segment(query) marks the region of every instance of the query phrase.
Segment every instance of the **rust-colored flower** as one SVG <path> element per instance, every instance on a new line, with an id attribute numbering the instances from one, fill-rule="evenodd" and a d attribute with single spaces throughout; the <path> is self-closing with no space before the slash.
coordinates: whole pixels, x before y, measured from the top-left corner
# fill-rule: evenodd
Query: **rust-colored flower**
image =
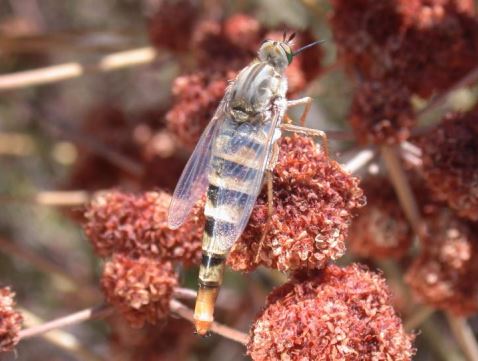
<path id="1" fill-rule="evenodd" d="M 279 158 L 273 173 L 273 188 L 274 212 L 270 225 L 270 229 L 265 238 L 259 256 L 259 264 L 255 262 L 259 250 L 261 238 L 267 227 L 267 196 L 265 190 L 261 193 L 252 214 L 249 224 L 241 238 L 234 244 L 227 262 L 234 270 L 250 271 L 260 264 L 283 271 L 323 268 L 330 260 L 338 259 L 346 251 L 344 242 L 354 209 L 362 206 L 366 203 L 362 191 L 358 186 L 358 179 L 345 172 L 338 163 L 327 157 L 311 138 L 294 135 L 294 136 L 281 138 Z"/>
<path id="2" fill-rule="evenodd" d="M 331 26 L 342 57 L 346 65 L 366 80 L 379 80 L 389 78 L 399 80 L 414 93 L 427 97 L 437 91 L 444 90 L 476 66 L 478 59 L 478 21 L 476 17 L 472 0 L 395 0 L 385 1 L 363 0 L 333 0 L 334 13 L 331 18 Z"/>
<path id="3" fill-rule="evenodd" d="M 18 334 L 22 327 L 23 319 L 22 315 L 17 311 L 15 309 L 15 303 L 14 299 L 15 293 L 11 291 L 9 287 L 0 288 L 0 352 L 7 352 L 13 350 L 20 339 Z"/>
<path id="4" fill-rule="evenodd" d="M 477 226 L 457 218 L 449 209 L 434 206 L 430 208 L 431 212 L 426 215 L 428 234 L 423 240 L 421 253 L 413 262 L 406 275 L 406 280 L 419 300 L 434 307 L 460 315 L 470 315 L 478 312 L 478 286 L 476 282 L 478 275 L 478 265 L 476 261 L 478 254 Z"/>
<path id="5" fill-rule="evenodd" d="M 155 324 L 165 319 L 169 313 L 169 304 L 174 288 L 177 284 L 177 276 L 170 263 L 157 258 L 141 256 L 137 258 L 117 253 L 105 265 L 101 280 L 101 284 L 107 300 L 111 304 L 122 314 L 131 326 L 140 328 L 146 323 Z"/>
<path id="6" fill-rule="evenodd" d="M 461 216 L 476 221 L 478 220 L 478 108 L 463 116 L 458 114 L 447 116 L 442 123 L 420 139 L 418 143 L 422 150 L 422 157 L 423 161 L 422 170 L 425 180 L 430 189 L 437 198 L 446 202 Z"/>
<path id="7" fill-rule="evenodd" d="M 173 86 L 174 103 L 172 107 L 166 115 L 166 120 L 168 125 L 168 129 L 174 134 L 182 145 L 191 150 L 193 149 L 199 138 L 202 132 L 213 116 L 220 102 L 223 97 L 229 80 L 234 78 L 236 73 L 233 71 L 218 71 L 208 70 L 201 71 L 188 75 L 181 76 L 175 79 Z"/>
<path id="8" fill-rule="evenodd" d="M 327 268 L 303 279 L 291 281 L 275 290 L 268 298 L 265 309 L 258 316 L 251 329 L 248 353 L 254 361 L 285 360 L 291 361 L 314 360 L 319 361 L 324 360 L 385 360 L 410 361 L 414 353 L 412 346 L 413 336 L 406 334 L 401 322 L 390 303 L 389 292 L 384 279 L 380 276 L 356 265 L 343 268 L 330 264 Z"/>
<path id="9" fill-rule="evenodd" d="M 350 229 L 348 240 L 350 248 L 356 255 L 363 257 L 369 257 L 378 259 L 383 258 L 400 258 L 407 252 L 411 244 L 413 237 L 413 232 L 401 208 L 393 188 L 387 178 L 383 177 L 368 177 L 361 184 L 367 198 L 367 206 L 359 210 L 357 217 L 353 219 Z"/>
<path id="10" fill-rule="evenodd" d="M 384 143 L 391 144 L 400 142 L 409 138 L 410 130 L 414 125 L 416 121 L 411 102 L 411 94 L 405 86 L 399 81 L 391 80 L 385 81 L 371 81 L 365 82 L 359 86 L 355 93 L 349 116 L 349 121 L 353 129 L 357 139 L 361 143 L 375 143 L 382 144 Z"/>
<path id="11" fill-rule="evenodd" d="M 167 214 L 170 200 L 170 196 L 163 192 L 147 192 L 140 195 L 127 194 L 119 192 L 112 192 L 98 195 L 89 205 L 85 214 L 86 221 L 84 225 L 85 233 L 91 241 L 97 253 L 102 257 L 106 257 L 116 252 L 120 252 L 132 255 L 143 255 L 165 260 L 180 261 L 187 265 L 197 264 L 200 259 L 201 252 L 202 232 L 204 221 L 203 213 L 198 208 L 194 208 L 193 212 L 183 226 L 177 230 L 170 230 L 167 225 Z"/>
<path id="12" fill-rule="evenodd" d="M 168 49 L 173 51 L 182 52 L 188 51 L 190 48 L 191 37 L 199 14 L 198 8 L 194 5 L 192 1 L 186 0 L 165 0 L 155 9 L 153 14 L 148 20 L 148 32 L 150 40 L 154 46 L 160 49 Z"/>

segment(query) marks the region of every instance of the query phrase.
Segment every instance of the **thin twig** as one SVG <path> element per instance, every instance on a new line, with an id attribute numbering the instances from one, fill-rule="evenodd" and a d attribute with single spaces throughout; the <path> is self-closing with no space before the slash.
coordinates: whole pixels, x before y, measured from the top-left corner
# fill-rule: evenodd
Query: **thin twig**
<path id="1" fill-rule="evenodd" d="M 89 361 L 102 361 L 103 358 L 95 354 L 83 346 L 77 338 L 72 334 L 61 330 L 45 327 L 52 323 L 50 322 L 44 323 L 44 321 L 26 309 L 19 308 L 24 318 L 24 324 L 29 327 L 19 332 L 20 338 L 24 339 L 35 336 L 40 336 L 49 342 L 58 346 L 78 356 L 79 359 Z M 63 327 L 75 323 L 70 321 L 68 324 L 58 325 L 59 320 L 55 320 L 57 327 Z M 66 317 L 71 317 L 71 315 Z"/>
<path id="2" fill-rule="evenodd" d="M 61 328 L 75 324 L 80 323 L 87 320 L 97 319 L 101 319 L 107 317 L 113 313 L 113 308 L 108 305 L 102 305 L 90 308 L 47 322 L 36 325 L 20 331 L 19 334 L 20 339 L 30 338 L 50 331 L 56 329 Z"/>
<path id="3" fill-rule="evenodd" d="M 466 356 L 469 361 L 478 361 L 478 346 L 477 341 L 472 331 L 465 318 L 455 316 L 448 313 L 447 318 L 452 331 L 457 341 L 461 347 Z"/>
<path id="4" fill-rule="evenodd" d="M 229 339 L 235 341 L 244 345 L 248 343 L 248 335 L 244 333 L 224 325 L 222 325 L 214 321 L 211 328 L 211 331 Z M 194 323 L 193 311 L 183 304 L 178 301 L 173 299 L 170 304 L 171 311 L 175 313 L 181 317 L 193 323 Z"/>
<path id="5" fill-rule="evenodd" d="M 10 132 L 2 132 L 0 135 L 0 155 L 19 156 L 27 156 L 32 154 L 35 150 L 35 144 L 31 136 L 25 134 Z"/>
<path id="6" fill-rule="evenodd" d="M 47 206 L 53 206 L 68 207 L 84 205 L 92 199 L 96 193 L 91 193 L 81 190 L 73 191 L 40 191 L 32 196 L 16 196 L 9 194 L 0 194 L 0 202 L 10 202 L 29 203 Z"/>
<path id="7" fill-rule="evenodd" d="M 419 326 L 431 316 L 435 311 L 433 308 L 425 306 L 420 306 L 404 320 L 404 327 L 406 331 L 411 331 L 415 329 Z"/>
<path id="8" fill-rule="evenodd" d="M 381 148 L 381 153 L 391 181 L 395 189 L 397 196 L 407 218 L 417 236 L 421 238 L 423 234 L 422 224 L 420 212 L 408 180 L 394 146 L 384 145 Z"/>
<path id="9" fill-rule="evenodd" d="M 342 165 L 342 168 L 346 171 L 352 174 L 355 173 L 362 168 L 368 164 L 374 158 L 376 153 L 374 150 L 370 149 L 364 149 L 360 151 L 359 151 L 354 157 Z"/>
<path id="10" fill-rule="evenodd" d="M 186 299 L 196 299 L 197 295 L 197 292 L 194 290 L 186 288 L 182 288 L 178 287 L 174 289 L 174 291 L 173 296 L 177 298 Z"/>
<path id="11" fill-rule="evenodd" d="M 0 75 L 0 90 L 9 90 L 34 86 L 37 85 L 52 83 L 74 78 L 90 73 L 101 72 L 105 72 L 151 63 L 156 59 L 157 53 L 153 47 L 143 47 L 140 48 L 108 54 L 100 58 L 99 61 L 93 64 L 83 64 L 79 62 L 73 62 L 56 65 L 34 70 L 22 71 L 10 74 Z"/>

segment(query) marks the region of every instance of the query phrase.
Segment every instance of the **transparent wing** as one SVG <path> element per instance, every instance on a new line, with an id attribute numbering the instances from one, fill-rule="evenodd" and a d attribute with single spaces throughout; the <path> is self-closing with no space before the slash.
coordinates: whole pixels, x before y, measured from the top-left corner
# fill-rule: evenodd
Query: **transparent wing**
<path id="1" fill-rule="evenodd" d="M 180 227 L 190 212 L 196 202 L 206 191 L 208 184 L 207 176 L 210 165 L 212 145 L 220 127 L 224 120 L 227 101 L 229 91 L 227 90 L 224 97 L 210 122 L 203 132 L 195 148 L 184 169 L 173 194 L 168 213 L 168 227 L 172 229 L 176 229 Z"/>
<path id="2" fill-rule="evenodd" d="M 227 142 L 223 141 L 216 146 L 213 153 L 212 170 L 210 182 L 213 186 L 214 191 L 212 195 L 214 205 L 206 208 L 206 216 L 211 216 L 216 220 L 209 230 L 206 223 L 206 229 L 214 245 L 210 245 L 215 249 L 226 252 L 241 235 L 249 220 L 254 205 L 261 190 L 264 173 L 270 156 L 274 140 L 274 134 L 283 112 L 277 110 L 272 112 L 271 121 L 260 124 L 242 123 L 235 129 Z M 229 118 L 220 132 L 227 132 Z M 208 194 L 209 201 L 211 204 L 211 187 Z M 223 137 L 220 133 L 218 140 Z"/>

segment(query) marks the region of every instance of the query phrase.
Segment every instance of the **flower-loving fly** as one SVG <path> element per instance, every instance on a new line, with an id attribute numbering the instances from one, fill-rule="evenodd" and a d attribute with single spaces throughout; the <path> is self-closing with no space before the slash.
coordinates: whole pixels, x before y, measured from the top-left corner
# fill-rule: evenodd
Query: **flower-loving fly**
<path id="1" fill-rule="evenodd" d="M 241 235 L 250 217 L 253 207 L 260 192 L 265 178 L 268 187 L 269 217 L 272 213 L 272 181 L 271 172 L 277 160 L 279 150 L 277 143 L 282 130 L 318 136 L 324 140 L 324 150 L 327 151 L 327 142 L 323 131 L 292 125 L 285 113 L 288 108 L 304 104 L 304 111 L 301 117 L 302 126 L 310 108 L 312 99 L 307 97 L 291 101 L 286 99 L 287 81 L 285 70 L 295 56 L 304 50 L 322 42 L 318 40 L 293 52 L 291 42 L 295 34 L 288 37 L 284 34 L 283 41 L 265 40 L 258 51 L 258 57 L 243 69 L 239 73 L 226 89 L 225 94 L 212 119 L 204 131 L 177 184 L 169 209 L 168 224 L 171 229 L 176 229 L 181 225 L 198 199 L 206 193 L 206 202 L 205 211 L 206 221 L 202 246 L 202 260 L 199 273 L 199 286 L 194 315 L 196 329 L 198 334 L 205 335 L 211 327 L 215 303 L 222 280 L 226 257 L 233 244 Z"/>

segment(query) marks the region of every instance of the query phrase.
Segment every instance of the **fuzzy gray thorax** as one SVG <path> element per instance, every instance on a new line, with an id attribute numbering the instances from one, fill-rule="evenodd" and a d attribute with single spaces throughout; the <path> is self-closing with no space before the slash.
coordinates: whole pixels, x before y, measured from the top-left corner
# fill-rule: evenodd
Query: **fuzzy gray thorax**
<path id="1" fill-rule="evenodd" d="M 255 61 L 241 71 L 232 86 L 229 107 L 229 112 L 237 122 L 256 121 L 263 121 L 269 118 L 272 100 L 277 97 L 285 97 L 287 89 L 287 79 L 282 73 L 266 61 Z"/>

